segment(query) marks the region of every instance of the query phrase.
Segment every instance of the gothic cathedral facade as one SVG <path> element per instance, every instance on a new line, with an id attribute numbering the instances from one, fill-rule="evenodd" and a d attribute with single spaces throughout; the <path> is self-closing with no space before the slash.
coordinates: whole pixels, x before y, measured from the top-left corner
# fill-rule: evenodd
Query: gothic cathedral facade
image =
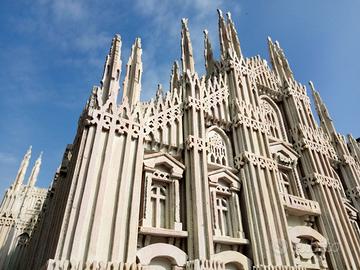
<path id="1" fill-rule="evenodd" d="M 140 102 L 141 80 L 143 70 L 141 41 L 138 37 L 132 47 L 119 100 L 121 65 L 121 40 L 119 34 L 113 38 L 100 85 L 93 88 L 79 121 L 75 140 L 66 149 L 63 160 L 48 191 L 36 190 L 40 195 L 27 206 L 32 212 L 21 220 L 30 226 L 20 226 L 13 202 L 24 197 L 11 195 L 34 189 L 34 180 L 23 186 L 22 179 L 30 157 L 27 152 L 14 184 L 8 191 L 0 209 L 0 261 L 2 269 L 54 269 L 171 270 L 251 270 L 360 269 L 360 239 L 359 222 L 360 200 L 360 144 L 350 135 L 347 140 L 337 132 L 326 108 L 314 86 L 310 83 L 320 124 L 314 118 L 305 86 L 296 81 L 283 51 L 278 43 L 268 39 L 271 66 L 258 56 L 247 58 L 243 55 L 236 29 L 230 15 L 225 18 L 219 10 L 220 59 L 214 59 L 208 32 L 204 30 L 205 62 L 206 75 L 199 76 L 195 69 L 192 45 L 187 20 L 182 19 L 181 40 L 181 69 L 175 61 L 171 74 L 169 90 L 165 94 L 159 85 L 155 98 L 147 102 Z"/>

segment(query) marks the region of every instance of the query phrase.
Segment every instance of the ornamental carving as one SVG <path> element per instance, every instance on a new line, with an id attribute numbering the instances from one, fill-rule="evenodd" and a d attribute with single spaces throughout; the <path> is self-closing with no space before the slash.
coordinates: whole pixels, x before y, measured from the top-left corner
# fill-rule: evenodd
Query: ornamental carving
<path id="1" fill-rule="evenodd" d="M 185 141 L 186 149 L 189 150 L 193 149 L 193 148 L 198 150 L 199 151 L 207 151 L 208 149 L 207 143 L 206 140 L 202 139 L 203 138 L 196 137 L 192 135 L 189 135 L 187 139 Z"/>
<path id="2" fill-rule="evenodd" d="M 254 166 L 258 166 L 262 169 L 275 170 L 277 169 L 277 163 L 272 159 L 263 156 L 248 152 L 245 152 L 241 154 L 236 156 L 234 160 L 235 166 L 237 169 L 241 169 L 246 163 L 250 164 Z"/>
<path id="3" fill-rule="evenodd" d="M 331 188 L 341 190 L 341 185 L 339 180 L 334 178 L 322 175 L 318 173 L 314 173 L 310 176 L 305 177 L 302 179 L 306 187 L 310 186 L 321 185 Z"/>

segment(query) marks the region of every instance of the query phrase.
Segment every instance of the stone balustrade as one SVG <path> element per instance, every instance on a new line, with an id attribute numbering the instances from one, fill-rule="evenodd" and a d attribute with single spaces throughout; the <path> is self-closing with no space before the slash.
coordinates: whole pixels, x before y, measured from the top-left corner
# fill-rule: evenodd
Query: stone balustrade
<path id="1" fill-rule="evenodd" d="M 321 213 L 320 207 L 318 202 L 310 200 L 296 196 L 288 194 L 282 193 L 281 196 L 283 204 L 284 204 L 285 208 L 289 213 L 299 216 L 310 214 L 315 215 L 320 215 Z"/>

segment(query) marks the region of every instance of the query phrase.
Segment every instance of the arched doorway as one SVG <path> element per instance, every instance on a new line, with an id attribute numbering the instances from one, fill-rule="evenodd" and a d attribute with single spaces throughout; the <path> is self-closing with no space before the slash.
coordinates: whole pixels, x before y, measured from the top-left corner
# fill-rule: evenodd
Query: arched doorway
<path id="1" fill-rule="evenodd" d="M 227 263 L 225 266 L 225 270 L 239 270 L 242 268 L 240 268 L 234 263 Z"/>
<path id="2" fill-rule="evenodd" d="M 154 260 L 153 258 L 147 268 L 149 270 L 171 270 L 172 268 L 172 266 L 170 260 L 165 257 L 155 257 Z"/>

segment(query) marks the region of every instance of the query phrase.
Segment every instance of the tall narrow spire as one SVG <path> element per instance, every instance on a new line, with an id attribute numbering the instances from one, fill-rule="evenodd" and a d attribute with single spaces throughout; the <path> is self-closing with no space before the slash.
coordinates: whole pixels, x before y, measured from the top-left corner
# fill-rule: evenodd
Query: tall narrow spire
<path id="1" fill-rule="evenodd" d="M 136 38 L 135 42 L 132 46 L 131 53 L 127 64 L 127 68 L 126 75 L 123 85 L 123 98 L 127 97 L 130 105 L 134 105 L 139 102 L 140 98 L 141 87 L 142 67 L 142 62 L 141 55 L 142 57 L 141 38 Z"/>
<path id="2" fill-rule="evenodd" d="M 280 77 L 282 81 L 290 79 L 294 79 L 293 74 L 293 73 L 283 51 L 280 46 L 278 41 L 277 40 L 274 44 L 272 41 L 270 37 L 268 37 L 268 44 L 270 57 L 272 65 L 276 74 Z"/>
<path id="3" fill-rule="evenodd" d="M 180 78 L 179 77 L 179 69 L 178 62 L 176 61 L 174 61 L 171 74 L 170 81 L 170 91 L 171 91 L 175 88 L 179 89 L 178 86 Z"/>
<path id="4" fill-rule="evenodd" d="M 212 46 L 210 40 L 208 36 L 208 31 L 206 30 L 204 30 L 204 49 L 205 65 L 207 73 L 207 74 L 211 74 L 214 70 L 215 65 L 215 61 L 213 55 Z"/>
<path id="5" fill-rule="evenodd" d="M 115 105 L 116 103 L 119 90 L 119 81 L 121 70 L 121 61 L 120 57 L 121 51 L 121 40 L 120 35 L 115 35 L 112 41 L 112 44 L 108 55 L 105 62 L 102 80 L 101 81 L 102 99 L 103 105 L 107 100 L 111 100 Z"/>
<path id="6" fill-rule="evenodd" d="M 233 49 L 236 54 L 238 58 L 240 58 L 242 53 L 240 43 L 237 32 L 233 20 L 232 22 L 231 13 L 229 12 L 227 13 L 228 25 L 228 29 L 229 37 L 230 37 Z"/>
<path id="7" fill-rule="evenodd" d="M 182 71 L 185 72 L 188 70 L 192 73 L 196 72 L 195 71 L 195 67 L 193 55 L 193 51 L 188 26 L 188 19 L 184 18 L 183 17 L 182 22 L 181 41 L 182 61 Z"/>
<path id="8" fill-rule="evenodd" d="M 221 52 L 221 58 L 224 59 L 226 58 L 229 51 L 230 37 L 229 39 L 228 29 L 221 10 L 219 8 L 218 10 L 219 22 L 218 20 L 219 31 L 220 48 Z"/>
<path id="9" fill-rule="evenodd" d="M 37 160 L 36 161 L 34 166 L 31 172 L 28 182 L 27 186 L 31 187 L 35 186 L 37 179 L 38 176 L 40 171 L 40 168 L 42 160 L 42 155 L 43 153 L 41 152 Z"/>
<path id="10" fill-rule="evenodd" d="M 319 93 L 316 90 L 311 80 L 309 83 L 312 93 L 315 103 L 315 107 L 319 117 L 321 126 L 323 127 L 328 134 L 329 135 L 331 135 L 336 132 L 333 122 L 329 114 L 326 106 L 322 100 Z"/>
<path id="11" fill-rule="evenodd" d="M 18 172 L 13 184 L 12 188 L 13 190 L 17 190 L 23 183 L 24 178 L 28 167 L 31 156 L 32 146 L 30 146 L 25 155 L 22 161 L 18 170 Z"/>

